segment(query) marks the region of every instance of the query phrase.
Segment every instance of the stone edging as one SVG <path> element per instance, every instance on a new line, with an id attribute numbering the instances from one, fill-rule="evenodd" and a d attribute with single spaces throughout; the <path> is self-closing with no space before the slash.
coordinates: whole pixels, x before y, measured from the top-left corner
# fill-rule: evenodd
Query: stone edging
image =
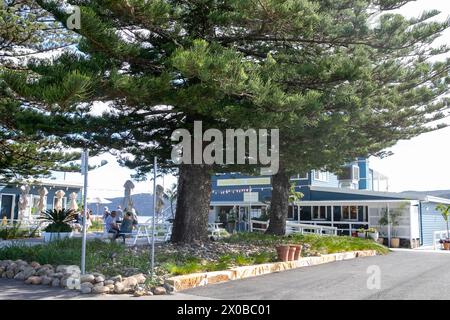
<path id="1" fill-rule="evenodd" d="M 219 271 L 199 273 L 177 276 L 166 279 L 165 283 L 171 286 L 175 291 L 179 291 L 210 284 L 242 279 L 266 274 L 298 268 L 345 260 L 353 259 L 359 257 L 376 256 L 376 250 L 363 250 L 361 251 L 353 251 L 340 253 L 328 254 L 320 256 L 304 257 L 295 261 L 270 263 L 255 265 L 238 267 L 223 271 Z"/>

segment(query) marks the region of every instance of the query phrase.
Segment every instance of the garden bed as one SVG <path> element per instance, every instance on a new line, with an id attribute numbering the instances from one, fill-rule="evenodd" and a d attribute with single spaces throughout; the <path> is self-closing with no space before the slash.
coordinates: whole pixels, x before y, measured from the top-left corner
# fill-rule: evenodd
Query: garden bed
<path id="1" fill-rule="evenodd" d="M 294 235 L 285 237 L 271 236 L 254 233 L 240 233 L 218 241 L 185 245 L 177 245 L 166 243 L 156 245 L 155 263 L 155 279 L 149 280 L 150 259 L 149 255 L 150 251 L 148 246 L 125 247 L 121 242 L 113 243 L 97 240 L 92 240 L 87 242 L 86 271 L 109 280 L 117 276 L 126 277 L 142 274 L 146 279 L 145 283 L 140 283 L 139 289 L 146 290 L 152 288 L 161 287 L 165 284 L 168 291 L 174 290 L 167 286 L 167 279 L 175 276 L 206 272 L 212 272 L 228 270 L 238 267 L 274 263 L 277 259 L 275 246 L 282 243 L 297 244 L 302 244 L 304 249 L 302 253 L 302 257 L 319 257 L 323 255 L 341 252 L 372 250 L 378 254 L 384 254 L 388 252 L 387 248 L 373 241 L 349 237 L 322 237 L 315 235 Z M 0 249 L 0 260 L 21 260 L 38 263 L 42 265 L 51 265 L 55 268 L 59 265 L 79 265 L 81 258 L 81 239 L 66 239 L 64 240 L 30 247 L 25 245 L 13 244 Z"/>

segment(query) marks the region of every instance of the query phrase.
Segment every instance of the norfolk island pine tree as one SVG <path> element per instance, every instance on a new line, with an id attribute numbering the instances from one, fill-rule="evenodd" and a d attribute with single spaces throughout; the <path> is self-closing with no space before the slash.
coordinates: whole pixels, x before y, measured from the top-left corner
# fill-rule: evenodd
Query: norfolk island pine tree
<path id="1" fill-rule="evenodd" d="M 175 69 L 178 82 L 186 85 L 177 88 L 178 104 L 167 100 L 159 104 L 174 105 L 180 113 L 191 115 L 191 119 L 204 119 L 205 114 L 215 119 L 227 119 L 228 123 L 258 128 L 280 127 L 283 137 L 291 137 L 292 132 L 287 129 L 302 129 L 291 140 L 300 141 L 303 152 L 317 155 L 311 159 L 304 154 L 300 165 L 291 170 L 298 171 L 302 168 L 335 167 L 356 156 L 378 151 L 390 143 L 381 144 L 376 137 L 383 138 L 373 122 L 391 118 L 387 112 L 376 118 L 370 113 L 357 112 L 355 105 L 348 103 L 349 98 L 357 99 L 363 90 L 362 84 L 369 84 L 362 71 L 371 72 L 370 68 L 365 69 L 358 65 L 352 67 L 352 59 L 359 56 L 373 63 L 366 55 L 379 51 L 393 55 L 390 72 L 399 66 L 394 62 L 399 56 L 387 40 L 373 39 L 374 34 L 380 36 L 383 32 L 369 32 L 362 18 L 367 18 L 364 13 L 371 1 L 354 1 L 346 8 L 334 8 L 326 1 L 312 3 L 305 1 L 296 1 L 287 3 L 269 2 L 264 6 L 235 1 L 231 2 L 203 1 L 178 8 L 191 34 L 203 40 L 186 39 L 176 33 L 176 28 L 159 30 L 153 21 L 147 21 L 148 26 L 168 43 L 184 41 L 185 45 L 175 49 L 172 59 L 167 59 Z M 152 8 L 143 8 L 140 1 L 128 2 L 101 2 L 88 8 L 90 13 L 108 8 L 107 14 L 101 17 L 105 20 L 114 16 L 120 23 L 135 16 L 139 18 L 151 17 L 153 10 L 162 10 L 171 15 L 170 4 L 161 1 Z M 146 90 L 141 90 L 154 78 L 149 78 L 139 81 L 115 74 L 115 89 L 120 92 L 119 97 L 127 97 L 127 107 L 133 98 L 141 100 Z M 299 162 L 294 154 L 286 153 L 282 144 L 280 182 L 280 192 L 274 191 L 273 204 L 277 202 L 282 205 L 277 216 L 285 216 L 283 206 L 287 207 L 284 191 L 289 185 L 285 183 L 291 166 L 288 154 Z M 203 188 L 210 176 L 193 174 L 188 180 L 194 181 L 200 175 L 203 179 L 193 189 L 196 194 L 210 193 L 210 188 Z M 421 114 L 409 111 L 396 119 L 407 127 L 413 118 L 418 119 Z M 148 153 L 137 147 L 139 155 L 147 154 L 147 158 L 137 157 L 140 168 L 149 169 Z M 352 21 L 359 22 L 360 34 L 349 33 L 345 26 Z M 118 55 L 120 50 L 103 50 L 115 46 L 100 42 L 102 54 Z M 83 35 L 89 40 L 103 40 L 102 35 L 89 34 L 88 27 Z M 435 36 L 443 29 L 442 25 L 434 25 L 426 33 Z M 390 144 L 408 135 L 394 130 Z M 404 25 L 394 25 L 387 31 L 396 32 L 403 31 Z M 431 114 L 442 109 L 442 105 L 437 104 L 426 111 Z M 299 78 L 294 85 L 286 80 L 293 74 Z M 358 6 L 360 13 L 356 18 L 351 10 L 352 6 Z M 356 126 L 348 128 L 349 120 L 361 120 Z M 283 223 L 278 223 L 275 233 L 283 233 Z M 312 60 L 305 64 L 297 59 L 312 56 Z M 265 17 L 264 23 L 254 22 L 252 17 Z M 166 89 L 169 77 L 157 83 Z M 344 154 L 342 147 L 353 146 L 352 152 Z M 193 100 L 196 108 L 195 113 L 187 107 Z M 384 10 L 392 9 L 396 4 L 391 0 Z M 141 62 L 136 56 L 130 55 L 133 64 Z M 147 114 L 134 114 L 141 122 Z M 318 147 L 318 141 L 323 141 L 328 148 Z M 410 130 L 409 135 L 418 134 L 422 130 Z M 340 63 L 336 65 L 330 63 L 337 57 Z M 355 138 L 359 138 L 361 146 L 358 150 Z M 204 201 L 200 205 L 208 207 L 210 201 Z M 378 77 L 389 71 L 382 68 Z M 222 31 L 219 35 L 213 31 L 218 28 Z M 350 96 L 345 90 L 357 92 Z M 171 22 L 178 21 L 173 13 Z M 194 166 L 186 166 L 186 170 L 192 170 Z M 245 124 L 236 120 L 245 118 Z M 313 37 L 316 33 L 320 35 L 318 40 Z M 292 15 L 301 9 L 302 14 Z M 322 57 L 314 61 L 315 55 Z M 128 47 L 122 43 L 125 52 Z M 213 93 L 224 99 L 219 100 Z M 276 73 L 273 68 L 281 68 Z M 159 100 L 164 95 L 159 92 Z M 325 109 L 325 101 L 330 103 Z M 185 105 L 181 102 L 186 96 Z M 255 113 L 261 116 L 252 118 Z M 171 2 L 175 7 L 178 2 Z"/>

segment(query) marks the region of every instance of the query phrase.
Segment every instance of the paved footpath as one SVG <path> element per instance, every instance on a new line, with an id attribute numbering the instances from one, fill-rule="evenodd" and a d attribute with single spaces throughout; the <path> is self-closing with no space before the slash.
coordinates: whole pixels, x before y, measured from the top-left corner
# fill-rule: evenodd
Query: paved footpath
<path id="1" fill-rule="evenodd" d="M 286 271 L 250 278 L 186 290 L 172 295 L 143 297 L 137 298 L 127 295 L 81 295 L 74 291 L 44 286 L 31 286 L 15 280 L 0 279 L 0 300 L 9 299 L 70 299 L 95 300 L 118 299 L 151 300 L 167 299 L 176 300 L 199 300 L 216 299 L 251 300 L 268 299 L 369 299 L 450 299 L 450 254 L 443 254 L 432 252 L 405 250 L 398 250 L 386 256 L 367 257 Z M 367 285 L 369 277 L 375 276 L 378 269 L 380 273 L 380 288 L 369 289 Z M 369 281 L 371 285 L 376 285 L 376 281 Z"/>
<path id="2" fill-rule="evenodd" d="M 135 297 L 126 294 L 116 295 L 83 295 L 74 290 L 65 290 L 63 289 L 40 285 L 27 285 L 20 281 L 9 279 L 0 279 L 0 300 L 62 300 L 206 300 L 208 298 L 180 293 L 170 294 L 172 295 Z"/>

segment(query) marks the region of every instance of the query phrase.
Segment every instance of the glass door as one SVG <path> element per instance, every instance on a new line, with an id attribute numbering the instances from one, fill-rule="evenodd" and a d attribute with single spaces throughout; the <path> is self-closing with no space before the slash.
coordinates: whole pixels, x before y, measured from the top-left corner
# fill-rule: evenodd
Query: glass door
<path id="1" fill-rule="evenodd" d="M 14 202 L 14 195 L 6 195 L 2 194 L 1 197 L 0 217 L 2 220 L 4 216 L 5 217 L 10 220 L 13 216 Z"/>

